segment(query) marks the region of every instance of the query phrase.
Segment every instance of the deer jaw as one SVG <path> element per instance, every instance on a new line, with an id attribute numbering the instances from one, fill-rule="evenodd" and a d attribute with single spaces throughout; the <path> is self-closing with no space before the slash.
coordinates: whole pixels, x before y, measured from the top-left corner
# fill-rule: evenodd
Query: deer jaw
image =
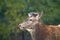
<path id="1" fill-rule="evenodd" d="M 18 26 L 22 31 L 24 29 L 31 33 L 33 30 L 34 32 L 34 28 L 35 24 L 40 23 L 37 21 L 32 21 L 34 22 L 30 21 L 25 21 L 27 22 L 24 22 L 18 25 Z"/>

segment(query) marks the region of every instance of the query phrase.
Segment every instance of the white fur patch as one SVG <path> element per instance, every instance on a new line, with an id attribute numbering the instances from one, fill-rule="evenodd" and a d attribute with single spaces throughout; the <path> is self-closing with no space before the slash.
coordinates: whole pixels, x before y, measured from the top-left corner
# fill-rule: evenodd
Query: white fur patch
<path id="1" fill-rule="evenodd" d="M 58 25 L 59 27 L 60 25 L 60 24 Z"/>
<path id="2" fill-rule="evenodd" d="M 29 32 L 33 31 L 33 29 L 25 29 Z"/>

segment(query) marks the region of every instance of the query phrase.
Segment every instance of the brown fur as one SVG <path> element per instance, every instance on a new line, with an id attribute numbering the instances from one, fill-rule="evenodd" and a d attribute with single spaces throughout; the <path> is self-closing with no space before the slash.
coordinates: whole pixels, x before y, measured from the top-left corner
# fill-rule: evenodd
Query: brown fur
<path id="1" fill-rule="evenodd" d="M 42 12 L 40 16 L 39 14 L 34 14 L 34 13 L 30 16 L 29 17 L 28 20 L 26 21 L 26 23 L 24 22 L 24 24 L 22 23 L 19 26 L 20 29 L 30 29 L 26 31 L 30 32 L 32 38 L 32 40 L 60 40 L 60 26 L 58 25 L 57 26 L 49 25 L 48 26 L 44 25 L 44 23 L 41 21 Z M 29 22 L 32 22 L 30 25 Z M 27 21 L 29 25 L 27 25 Z M 25 25 L 26 24 L 26 25 Z M 26 27 L 25 26 L 26 26 Z M 29 31 L 30 30 L 30 31 Z"/>
<path id="2" fill-rule="evenodd" d="M 46 26 L 41 22 L 35 25 L 35 34 L 36 40 L 60 40 L 60 27 L 54 26 Z"/>

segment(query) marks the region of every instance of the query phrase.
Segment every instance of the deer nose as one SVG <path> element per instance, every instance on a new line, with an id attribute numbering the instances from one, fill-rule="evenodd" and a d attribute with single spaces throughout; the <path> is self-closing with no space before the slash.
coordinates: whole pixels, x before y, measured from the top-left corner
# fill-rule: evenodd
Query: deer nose
<path id="1" fill-rule="evenodd" d="M 24 26 L 20 25 L 17 27 L 22 28 L 26 28 Z"/>
<path id="2" fill-rule="evenodd" d="M 18 27 L 21 27 L 21 25 L 18 25 Z"/>
<path id="3" fill-rule="evenodd" d="M 18 25 L 18 29 L 20 29 L 21 25 Z"/>
<path id="4" fill-rule="evenodd" d="M 19 29 L 21 26 L 21 24 L 19 24 L 18 27 Z"/>

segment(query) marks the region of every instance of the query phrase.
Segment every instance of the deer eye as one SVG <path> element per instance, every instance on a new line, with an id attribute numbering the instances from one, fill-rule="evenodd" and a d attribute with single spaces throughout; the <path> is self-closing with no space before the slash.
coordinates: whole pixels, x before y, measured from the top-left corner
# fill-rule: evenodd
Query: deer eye
<path id="1" fill-rule="evenodd" d="M 29 20 L 32 21 L 32 19 Z"/>

